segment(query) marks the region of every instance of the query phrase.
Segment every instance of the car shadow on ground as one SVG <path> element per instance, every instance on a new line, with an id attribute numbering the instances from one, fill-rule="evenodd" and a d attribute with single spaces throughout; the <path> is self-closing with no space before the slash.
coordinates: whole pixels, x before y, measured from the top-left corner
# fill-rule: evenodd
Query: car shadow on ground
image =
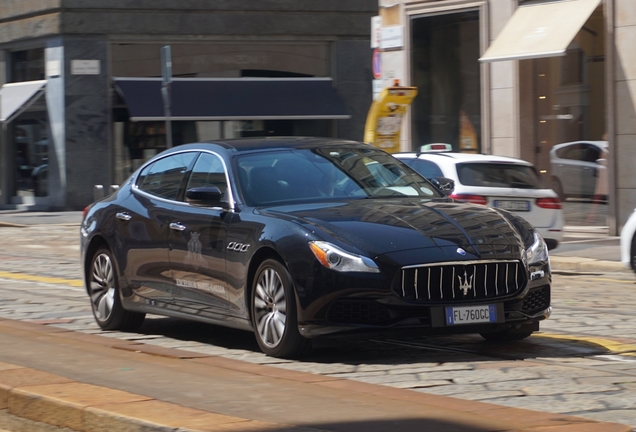
<path id="1" fill-rule="evenodd" d="M 577 358 L 612 354 L 611 350 L 599 344 L 577 338 L 564 336 L 556 338 L 539 332 L 524 340 L 512 342 L 487 342 L 478 335 L 460 335 L 428 337 L 424 336 L 384 337 L 364 336 L 329 338 L 314 340 L 312 351 L 298 360 L 309 363 L 376 364 L 438 363 L 482 361 L 512 361 L 547 358 Z M 246 331 L 173 318 L 149 316 L 137 333 L 146 336 L 162 336 L 185 342 L 182 349 L 195 350 L 187 342 L 195 342 L 230 350 L 247 351 L 256 354 L 261 353 L 253 333 Z"/>

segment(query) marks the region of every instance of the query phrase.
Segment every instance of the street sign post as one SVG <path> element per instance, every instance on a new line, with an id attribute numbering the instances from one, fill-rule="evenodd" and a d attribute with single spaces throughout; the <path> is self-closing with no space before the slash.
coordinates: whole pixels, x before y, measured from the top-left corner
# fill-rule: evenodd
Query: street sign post
<path id="1" fill-rule="evenodd" d="M 161 90 L 164 104 L 165 121 L 166 131 L 166 147 L 171 149 L 172 145 L 171 116 L 171 93 L 172 73 L 171 50 L 170 45 L 166 45 L 161 48 L 162 87 Z"/>

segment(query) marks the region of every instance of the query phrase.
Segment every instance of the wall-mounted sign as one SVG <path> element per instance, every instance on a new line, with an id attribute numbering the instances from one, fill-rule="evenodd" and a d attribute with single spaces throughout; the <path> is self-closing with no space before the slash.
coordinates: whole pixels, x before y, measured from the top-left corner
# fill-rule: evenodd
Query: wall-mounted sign
<path id="1" fill-rule="evenodd" d="M 71 75 L 100 75 L 100 60 L 71 60 Z"/>
<path id="2" fill-rule="evenodd" d="M 374 79 L 378 79 L 382 78 L 381 65 L 381 52 L 380 50 L 376 48 L 373 52 L 372 61 L 372 65 L 373 75 Z"/>
<path id="3" fill-rule="evenodd" d="M 382 91 L 384 87 L 384 80 L 380 79 L 374 79 L 372 82 L 373 99 L 375 100 Z"/>
<path id="4" fill-rule="evenodd" d="M 48 77 L 56 77 L 60 76 L 61 72 L 61 64 L 60 60 L 48 60 L 45 65 L 46 75 Z"/>
<path id="5" fill-rule="evenodd" d="M 404 47 L 404 26 L 391 26 L 389 27 L 385 27 L 381 29 L 380 48 L 384 50 L 387 49 L 396 49 Z"/>
<path id="6" fill-rule="evenodd" d="M 380 44 L 381 24 L 381 16 L 375 16 L 371 18 L 371 48 L 379 48 Z"/>

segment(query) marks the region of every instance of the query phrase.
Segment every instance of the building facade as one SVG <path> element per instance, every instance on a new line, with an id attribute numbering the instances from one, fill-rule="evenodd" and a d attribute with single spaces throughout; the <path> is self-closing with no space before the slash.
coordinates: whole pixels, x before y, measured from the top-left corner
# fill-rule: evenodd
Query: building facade
<path id="1" fill-rule="evenodd" d="M 93 200 L 93 186 L 119 184 L 141 163 L 168 146 L 199 140 L 257 135 L 320 135 L 362 140 L 366 112 L 371 102 L 370 18 L 378 12 L 376 0 L 323 0 L 319 2 L 287 0 L 180 1 L 174 0 L 44 0 L 40 1 L 0 0 L 0 125 L 0 208 L 28 205 L 44 209 L 81 209 Z M 162 65 L 161 48 L 169 45 L 171 57 L 171 111 L 166 112 L 161 95 Z M 172 132 L 167 140 L 166 128 Z"/>
<path id="2" fill-rule="evenodd" d="M 381 75 L 377 87 L 390 85 L 395 79 L 406 85 L 417 86 L 418 92 L 402 131 L 401 150 L 413 150 L 426 143 L 447 141 L 458 151 L 479 152 L 517 157 L 533 162 L 547 185 L 569 197 L 568 205 L 600 196 L 607 201 L 607 233 L 617 234 L 636 205 L 636 178 L 631 167 L 636 154 L 636 57 L 630 43 L 636 35 L 636 2 L 629 0 L 400 0 L 379 0 L 380 25 L 377 30 L 381 55 Z"/>

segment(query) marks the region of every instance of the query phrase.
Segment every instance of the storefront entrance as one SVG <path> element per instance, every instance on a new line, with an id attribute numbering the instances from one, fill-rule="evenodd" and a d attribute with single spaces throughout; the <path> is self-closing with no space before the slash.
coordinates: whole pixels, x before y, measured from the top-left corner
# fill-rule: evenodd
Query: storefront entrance
<path id="1" fill-rule="evenodd" d="M 412 103 L 412 143 L 413 151 L 419 149 L 421 145 L 433 143 L 447 143 L 452 145 L 454 151 L 477 153 L 481 151 L 481 77 L 478 59 L 480 54 L 480 33 L 479 10 L 456 13 L 416 16 L 411 19 L 411 55 L 412 85 L 418 88 L 418 95 Z"/>
<path id="2" fill-rule="evenodd" d="M 522 1 L 506 25 L 482 57 L 482 61 L 518 60 L 520 157 L 533 162 L 540 173 L 546 186 L 556 191 L 562 199 L 566 226 L 574 229 L 578 227 L 594 227 L 600 232 L 609 232 L 608 216 L 609 182 L 608 159 L 611 155 L 606 122 L 606 34 L 604 8 L 601 0 L 578 0 L 569 2 L 539 1 Z"/>

